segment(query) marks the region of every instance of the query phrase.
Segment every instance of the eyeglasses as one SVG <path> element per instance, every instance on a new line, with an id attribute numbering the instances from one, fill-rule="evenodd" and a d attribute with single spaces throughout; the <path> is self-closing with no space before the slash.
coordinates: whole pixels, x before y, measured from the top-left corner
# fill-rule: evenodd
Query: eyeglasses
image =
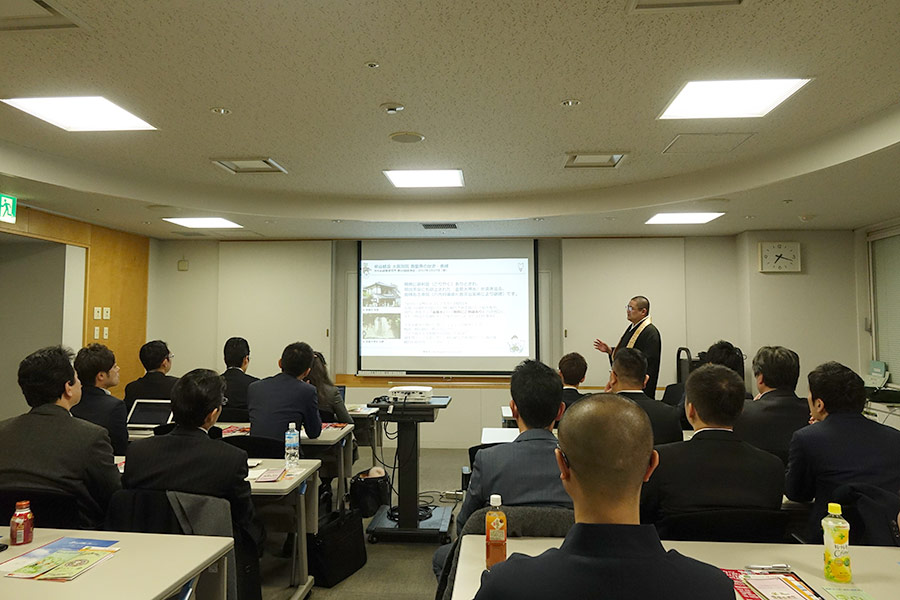
<path id="1" fill-rule="evenodd" d="M 170 360 L 175 357 L 174 353 L 169 353 L 166 358 Z"/>
<path id="2" fill-rule="evenodd" d="M 228 398 L 223 396 L 222 400 L 221 398 L 220 406 L 224 406 L 228 404 Z"/>
<path id="3" fill-rule="evenodd" d="M 567 468 L 570 468 L 570 464 L 566 454 L 565 453 L 559 445 L 558 443 L 556 448 L 560 453 Z"/>

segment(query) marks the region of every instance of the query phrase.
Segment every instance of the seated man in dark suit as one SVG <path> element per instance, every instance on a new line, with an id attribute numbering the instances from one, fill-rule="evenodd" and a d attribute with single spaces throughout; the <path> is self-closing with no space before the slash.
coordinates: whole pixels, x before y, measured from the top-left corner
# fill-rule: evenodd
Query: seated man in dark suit
<path id="1" fill-rule="evenodd" d="M 821 538 L 819 522 L 824 516 L 833 491 L 843 484 L 869 484 L 895 494 L 900 490 L 900 431 L 866 418 L 862 413 L 866 401 L 864 384 L 861 378 L 849 368 L 836 362 L 828 362 L 819 366 L 808 374 L 809 393 L 808 404 L 814 423 L 795 432 L 791 440 L 785 486 L 787 497 L 798 502 L 815 500 L 807 533 L 810 541 Z"/>
<path id="2" fill-rule="evenodd" d="M 222 375 L 226 383 L 226 396 L 229 402 L 223 412 L 222 421 L 245 421 L 249 419 L 248 414 L 247 393 L 250 384 L 260 380 L 246 373 L 250 360 L 250 348 L 246 339 L 238 337 L 232 337 L 227 340 L 224 347 L 224 359 L 227 369 Z"/>
<path id="3" fill-rule="evenodd" d="M 57 346 L 39 349 L 21 361 L 18 371 L 18 383 L 32 411 L 0 422 L 0 485 L 8 487 L 26 487 L 61 491 L 73 495 L 78 505 L 81 528 L 94 529 L 102 524 L 112 494 L 121 487 L 120 476 L 115 464 L 107 430 L 100 426 L 71 416 L 69 411 L 81 400 L 81 384 L 71 363 L 72 353 L 67 349 Z"/>
<path id="4" fill-rule="evenodd" d="M 777 455 L 786 466 L 791 437 L 795 431 L 807 425 L 809 420 L 809 408 L 806 400 L 797 397 L 794 391 L 799 377 L 799 357 L 793 350 L 778 346 L 765 346 L 759 349 L 752 362 L 752 368 L 760 394 L 755 399 L 745 401 L 742 413 L 733 429 L 738 437 L 756 447 Z"/>
<path id="5" fill-rule="evenodd" d="M 296 342 L 286 346 L 278 365 L 282 372 L 278 374 L 253 383 L 248 387 L 248 404 L 250 420 L 251 435 L 282 440 L 291 422 L 295 423 L 299 431 L 301 425 L 309 438 L 316 438 L 321 434 L 322 424 L 318 408 L 316 388 L 302 380 L 308 375 L 313 357 L 313 349 L 305 342 Z"/>
<path id="6" fill-rule="evenodd" d="M 695 431 L 691 440 L 658 446 L 660 465 L 642 491 L 641 504 L 641 523 L 654 523 L 667 516 L 689 512 L 725 508 L 777 509 L 781 507 L 784 482 L 784 467 L 777 457 L 740 440 L 733 432 L 733 425 L 742 410 L 744 399 L 743 381 L 732 369 L 719 365 L 703 365 L 692 373 L 686 382 L 687 416 Z"/>
<path id="7" fill-rule="evenodd" d="M 572 352 L 563 356 L 558 363 L 558 371 L 563 383 L 563 401 L 567 408 L 575 402 L 588 394 L 582 394 L 577 387 L 584 382 L 587 369 L 587 363 L 583 356 L 576 352 Z"/>
<path id="8" fill-rule="evenodd" d="M 178 378 L 166 375 L 171 369 L 173 355 L 169 350 L 165 342 L 160 340 L 154 340 L 143 345 L 140 350 L 139 355 L 140 360 L 146 371 L 145 375 L 126 385 L 124 401 L 129 411 L 136 399 L 170 399 L 172 389 Z"/>
<path id="9" fill-rule="evenodd" d="M 166 490 L 219 497 L 229 500 L 235 537 L 259 546 L 264 541 L 264 531 L 256 520 L 252 502 L 250 484 L 244 479 L 248 476 L 247 455 L 245 451 L 208 436 L 208 431 L 215 423 L 221 411 L 225 387 L 224 381 L 214 370 L 196 369 L 183 376 L 172 389 L 172 407 L 176 428 L 167 435 L 155 436 L 136 441 L 129 446 L 122 481 L 125 489 Z"/>
<path id="10" fill-rule="evenodd" d="M 537 361 L 527 360 L 517 366 L 510 379 L 510 405 L 520 433 L 513 442 L 500 444 L 479 450 L 472 465 L 472 474 L 463 504 L 457 517 L 457 531 L 461 531 L 466 521 L 473 512 L 487 505 L 492 494 L 501 494 L 504 506 L 554 506 L 571 507 L 572 503 L 561 483 L 554 454 L 558 441 L 551 431 L 555 422 L 562 417 L 566 407 L 562 402 L 562 387 L 560 378 L 551 368 Z M 434 573 L 439 574 L 450 548 L 449 544 L 438 549 L 433 560 Z"/>
<path id="11" fill-rule="evenodd" d="M 609 378 L 608 387 L 611 391 L 629 399 L 639 405 L 649 416 L 653 431 L 655 444 L 661 444 L 682 441 L 683 436 L 677 410 L 673 407 L 648 397 L 643 391 L 645 385 L 648 379 L 647 371 L 647 362 L 641 351 L 633 348 L 624 348 L 616 352 Z"/>
<path id="12" fill-rule="evenodd" d="M 95 343 L 82 348 L 75 357 L 74 366 L 82 383 L 82 400 L 70 410 L 71 414 L 101 426 L 107 430 L 115 455 L 124 455 L 127 449 L 128 435 L 126 424 L 126 410 L 124 402 L 111 395 L 108 389 L 119 384 L 119 369 L 113 352 L 104 345 Z"/>
<path id="13" fill-rule="evenodd" d="M 656 467 L 658 458 L 652 447 L 652 432 L 646 413 L 633 403 L 612 394 L 587 396 L 565 412 L 559 428 L 559 448 L 555 452 L 562 483 L 574 502 L 575 522 L 559 549 L 551 549 L 536 557 L 515 554 L 482 574 L 481 587 L 474 600 L 546 600 L 550 598 L 614 598 L 618 600 L 734 600 L 733 582 L 717 568 L 664 549 L 653 525 L 639 525 L 639 499 L 641 487 Z"/>

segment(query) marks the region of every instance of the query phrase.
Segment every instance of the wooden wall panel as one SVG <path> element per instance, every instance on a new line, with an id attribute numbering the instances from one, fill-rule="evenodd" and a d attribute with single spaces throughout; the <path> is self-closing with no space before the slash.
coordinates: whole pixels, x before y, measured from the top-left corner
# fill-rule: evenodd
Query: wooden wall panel
<path id="1" fill-rule="evenodd" d="M 149 245 L 148 238 L 91 225 L 90 245 L 88 249 L 88 268 L 85 310 L 85 343 L 93 342 L 93 331 L 95 326 L 100 326 L 102 335 L 103 327 L 109 327 L 109 340 L 97 340 L 114 350 L 120 369 L 120 385 L 110 390 L 115 395 L 121 398 L 124 394 L 124 385 L 142 375 L 144 370 L 138 359 L 139 348 L 146 340 Z M 110 307 L 111 318 L 107 320 L 94 320 L 93 310 L 95 306 Z"/>
<path id="2" fill-rule="evenodd" d="M 17 224 L 0 223 L 0 231 L 51 241 L 86 247 L 90 244 L 92 225 L 82 222 L 20 206 L 17 211 Z"/>

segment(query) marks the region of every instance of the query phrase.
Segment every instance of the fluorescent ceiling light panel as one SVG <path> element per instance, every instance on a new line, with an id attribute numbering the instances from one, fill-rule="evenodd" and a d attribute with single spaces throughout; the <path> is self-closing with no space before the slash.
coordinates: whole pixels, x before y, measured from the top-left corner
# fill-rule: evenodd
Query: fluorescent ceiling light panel
<path id="1" fill-rule="evenodd" d="M 685 213 L 658 213 L 644 223 L 647 224 L 702 224 L 707 223 L 726 214 L 721 212 Z"/>
<path id="2" fill-rule="evenodd" d="M 156 128 L 99 95 L 91 97 L 27 98 L 2 99 L 3 102 L 67 131 L 114 131 L 137 130 L 155 130 Z"/>
<path id="3" fill-rule="evenodd" d="M 163 220 L 172 223 L 185 227 L 199 229 L 199 228 L 208 229 L 227 229 L 242 228 L 242 226 L 223 218 L 213 217 L 205 218 L 163 218 Z"/>
<path id="4" fill-rule="evenodd" d="M 447 187 L 464 187 L 463 171 L 456 169 L 450 170 L 388 170 L 382 171 L 396 188 L 424 188 Z"/>
<path id="5" fill-rule="evenodd" d="M 809 79 L 767 79 L 763 80 L 700 81 L 688 82 L 661 115 L 659 119 L 747 118 L 763 117 L 810 81 Z"/>

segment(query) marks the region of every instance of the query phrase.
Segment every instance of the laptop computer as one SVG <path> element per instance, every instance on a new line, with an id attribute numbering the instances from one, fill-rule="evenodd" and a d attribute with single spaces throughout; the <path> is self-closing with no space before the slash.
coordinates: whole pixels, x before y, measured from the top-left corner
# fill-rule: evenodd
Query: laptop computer
<path id="1" fill-rule="evenodd" d="M 172 421 L 171 400 L 136 399 L 128 415 L 126 423 L 129 430 L 135 430 L 139 431 L 150 430 L 160 425 L 168 423 Z"/>

